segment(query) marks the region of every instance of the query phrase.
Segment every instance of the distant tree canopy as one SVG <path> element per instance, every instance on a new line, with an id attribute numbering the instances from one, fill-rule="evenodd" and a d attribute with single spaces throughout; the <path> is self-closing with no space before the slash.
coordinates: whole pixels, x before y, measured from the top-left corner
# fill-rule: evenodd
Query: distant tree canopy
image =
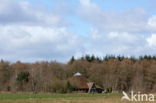
<path id="1" fill-rule="evenodd" d="M 66 65 L 58 62 L 45 62 L 27 63 L 23 63 L 19 61 L 15 63 L 10 63 L 3 60 L 0 61 L 0 91 L 4 91 L 23 92 L 21 91 L 28 92 L 45 92 L 62 93 L 66 93 L 71 92 L 75 89 L 69 84 L 68 80 L 74 73 L 79 72 L 85 77 L 101 86 L 102 87 L 107 91 L 118 91 L 116 92 L 135 90 L 133 91 L 150 92 L 156 92 L 156 56 L 152 56 L 148 55 L 137 57 L 127 57 L 119 55 L 120 56 L 108 55 L 104 56 L 106 57 L 98 57 L 94 55 L 86 55 L 79 58 L 77 59 L 73 56 Z"/>
<path id="2" fill-rule="evenodd" d="M 29 76 L 30 76 L 29 72 L 20 72 L 17 76 L 17 81 L 22 82 L 28 82 L 29 80 Z"/>
<path id="3" fill-rule="evenodd" d="M 71 65 L 75 60 L 75 59 L 73 55 L 69 62 Z"/>

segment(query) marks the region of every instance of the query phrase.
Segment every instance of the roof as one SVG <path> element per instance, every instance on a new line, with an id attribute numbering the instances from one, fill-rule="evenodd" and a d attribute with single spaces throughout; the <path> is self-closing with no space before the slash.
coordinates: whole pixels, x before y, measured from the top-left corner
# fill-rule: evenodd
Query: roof
<path id="1" fill-rule="evenodd" d="M 88 88 L 87 82 L 89 82 L 88 79 L 84 78 L 86 77 L 78 76 L 74 76 L 70 78 L 69 77 L 69 81 L 71 85 L 75 88 Z"/>
<path id="2" fill-rule="evenodd" d="M 101 87 L 93 82 L 88 82 L 87 84 L 90 90 L 90 87 L 91 89 L 94 84 L 95 84 L 96 88 L 98 88 L 102 89 L 102 87 Z"/>
<path id="3" fill-rule="evenodd" d="M 103 89 L 98 85 L 97 85 L 93 82 L 91 82 L 86 78 L 82 76 L 74 76 L 70 78 L 69 77 L 69 81 L 71 85 L 75 88 L 83 89 L 84 88 L 88 88 L 88 89 L 92 87 L 94 83 L 97 89 L 98 88 Z"/>
<path id="4" fill-rule="evenodd" d="M 73 75 L 75 76 L 81 76 L 82 74 L 78 72 Z"/>

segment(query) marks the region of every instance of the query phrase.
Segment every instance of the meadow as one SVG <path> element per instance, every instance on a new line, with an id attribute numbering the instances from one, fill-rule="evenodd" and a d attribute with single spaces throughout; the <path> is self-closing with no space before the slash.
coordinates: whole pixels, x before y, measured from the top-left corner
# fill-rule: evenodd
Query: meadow
<path id="1" fill-rule="evenodd" d="M 0 103 L 134 103 L 136 102 L 122 101 L 121 100 L 122 95 L 120 94 L 15 94 L 5 93 L 1 93 L 0 96 Z M 149 102 L 138 102 L 141 103 L 151 103 Z"/>

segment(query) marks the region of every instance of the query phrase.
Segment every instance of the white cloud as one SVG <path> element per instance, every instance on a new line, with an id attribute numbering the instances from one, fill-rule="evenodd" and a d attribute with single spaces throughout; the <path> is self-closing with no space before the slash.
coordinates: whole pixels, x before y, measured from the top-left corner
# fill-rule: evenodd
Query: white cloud
<path id="1" fill-rule="evenodd" d="M 128 32 L 111 32 L 108 34 L 108 38 L 111 40 L 115 40 L 122 41 L 129 43 L 133 43 L 138 40 L 138 37 L 136 35 L 127 33 Z"/>
<path id="2" fill-rule="evenodd" d="M 106 11 L 94 2 L 90 0 L 84 1 L 80 0 L 80 5 L 78 9 L 79 16 L 88 23 L 92 24 L 94 26 L 91 30 L 90 37 L 90 41 L 87 46 L 86 52 L 93 54 L 91 53 L 97 53 L 97 55 L 114 54 L 121 54 L 130 56 L 131 55 L 136 56 L 148 54 L 154 54 L 155 50 L 153 46 L 154 46 L 155 37 L 152 36 L 152 41 L 151 38 L 148 38 L 151 33 L 151 32 L 155 32 L 156 22 L 155 24 L 156 19 L 155 16 L 151 16 L 142 8 L 132 8 L 128 10 L 124 11 Z M 150 47 L 149 44 L 152 45 L 153 48 Z M 149 41 L 151 42 L 153 43 L 149 43 Z"/>
<path id="3" fill-rule="evenodd" d="M 18 60 L 27 61 L 46 60 L 46 59 L 50 60 L 54 60 L 55 59 L 59 61 L 67 61 L 71 56 L 81 52 L 81 48 L 83 48 L 83 45 L 81 45 L 82 41 L 80 37 L 68 31 L 68 23 L 64 18 L 62 15 L 59 15 L 46 9 L 46 10 L 39 6 L 33 5 L 27 1 L 23 0 L 24 1 L 10 0 L 2 0 L 0 4 L 0 57 L 4 59 L 14 61 Z"/>
<path id="4" fill-rule="evenodd" d="M 124 55 L 134 55 L 136 56 L 141 54 L 142 53 L 143 53 L 141 48 L 146 48 L 144 47 L 146 44 L 146 37 L 140 34 L 135 34 L 127 32 L 122 32 L 112 31 L 108 32 L 100 31 L 97 29 L 92 29 L 91 32 L 92 35 L 90 39 L 91 40 L 87 39 L 91 42 L 88 43 L 89 46 L 85 47 L 88 49 L 86 49 L 87 51 L 85 52 L 92 54 L 101 55 L 99 56 L 103 55 L 103 56 L 107 54 Z M 142 51 L 141 52 L 141 53 L 138 52 Z"/>
<path id="5" fill-rule="evenodd" d="M 154 30 L 156 31 L 156 16 L 155 15 L 151 17 L 150 17 L 148 21 L 148 25 L 149 29 Z"/>
<path id="6" fill-rule="evenodd" d="M 92 0 L 80 0 L 81 8 L 81 9 L 85 9 L 84 10 L 83 12 L 87 12 L 85 13 L 89 12 L 88 14 L 93 12 L 94 13 L 94 11 L 98 12 L 96 11 L 100 12 L 100 8 L 94 3 L 90 1 Z M 90 12 L 91 10 L 92 12 Z"/>
<path id="7" fill-rule="evenodd" d="M 152 47 L 156 48 L 156 34 L 152 34 L 151 36 L 147 38 L 147 41 L 150 47 Z"/>
<path id="8" fill-rule="evenodd" d="M 80 0 L 79 7 L 71 11 L 67 8 L 65 11 L 68 13 L 64 13 L 64 8 L 59 9 L 55 7 L 56 11 L 52 11 L 46 8 L 39 5 L 32 4 L 25 0 L 20 1 L 14 0 L 1 0 L 0 7 L 0 57 L 9 60 L 13 61 L 20 60 L 25 61 L 48 60 L 55 59 L 59 61 L 67 61 L 73 55 L 77 57 L 87 54 L 94 54 L 99 56 L 103 56 L 107 54 L 121 54 L 129 56 L 130 55 L 135 55 L 137 56 L 143 54 L 154 54 L 156 47 L 155 49 L 156 39 L 155 41 L 156 36 L 155 32 L 156 28 L 156 16 L 149 16 L 145 10 L 140 8 L 127 10 L 128 11 L 113 11 L 107 12 L 103 10 L 100 6 L 90 0 Z M 65 21 L 68 19 L 65 19 L 70 11 L 70 16 L 76 16 L 76 18 L 81 18 L 83 22 L 91 24 L 91 30 L 89 34 L 84 36 L 69 32 L 69 27 L 70 21 Z M 74 22 L 77 22 L 76 19 L 74 18 Z M 68 7 L 67 5 L 63 7 Z"/>
<path id="9" fill-rule="evenodd" d="M 19 25 L 21 26 L 14 25 L 10 26 L 0 26 L 1 35 L 0 42 L 0 50 L 4 52 L 1 52 L 1 57 L 5 57 L 7 55 L 12 55 L 17 54 L 16 60 L 21 56 L 27 58 L 29 58 L 33 56 L 35 58 L 50 58 L 57 59 L 61 61 L 63 61 L 72 56 L 72 54 L 74 54 L 78 52 L 82 45 L 80 45 L 81 43 L 81 39 L 77 36 L 67 31 L 66 28 L 53 28 L 33 26 L 25 26 Z M 6 53 L 10 50 L 11 54 Z"/>
<path id="10" fill-rule="evenodd" d="M 3 24 L 19 24 L 32 25 L 49 26 L 60 26 L 69 24 L 66 21 L 65 23 L 63 19 L 60 14 L 59 16 L 58 14 L 51 11 L 49 11 L 49 12 L 43 9 L 43 7 L 38 6 L 30 4 L 30 3 L 26 1 L 8 0 L 2 0 L 0 6 L 0 23 Z"/>
<path id="11" fill-rule="evenodd" d="M 117 31 L 126 32 L 124 31 L 130 32 L 134 32 L 147 31 L 148 28 L 147 27 L 148 15 L 144 9 L 140 8 L 136 8 L 125 11 L 120 11 L 122 12 L 116 11 L 109 11 L 107 12 L 103 10 L 100 6 L 90 0 L 87 0 L 87 2 L 84 0 L 80 0 L 80 5 L 78 9 L 78 12 L 80 16 L 88 22 L 91 23 L 97 27 L 106 31 Z"/>

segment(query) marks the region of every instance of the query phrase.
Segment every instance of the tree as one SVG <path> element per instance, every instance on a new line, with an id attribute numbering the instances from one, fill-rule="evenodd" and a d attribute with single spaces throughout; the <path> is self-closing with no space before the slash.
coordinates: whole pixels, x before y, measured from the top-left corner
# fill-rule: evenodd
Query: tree
<path id="1" fill-rule="evenodd" d="M 29 82 L 29 76 L 30 76 L 29 72 L 20 72 L 17 76 L 16 80 L 17 80 L 18 85 L 19 83 L 18 87 L 18 90 L 20 90 L 24 91 L 24 87 L 27 85 L 25 84 Z"/>
<path id="2" fill-rule="evenodd" d="M 71 93 L 74 89 L 75 88 L 71 85 L 69 81 L 67 81 L 67 93 Z"/>
<path id="3" fill-rule="evenodd" d="M 20 72 L 17 76 L 17 81 L 22 82 L 28 82 L 29 80 L 29 74 L 30 76 L 29 72 Z"/>
<path id="4" fill-rule="evenodd" d="M 74 56 L 72 56 L 71 60 L 70 58 L 69 64 L 72 64 L 75 60 Z"/>

